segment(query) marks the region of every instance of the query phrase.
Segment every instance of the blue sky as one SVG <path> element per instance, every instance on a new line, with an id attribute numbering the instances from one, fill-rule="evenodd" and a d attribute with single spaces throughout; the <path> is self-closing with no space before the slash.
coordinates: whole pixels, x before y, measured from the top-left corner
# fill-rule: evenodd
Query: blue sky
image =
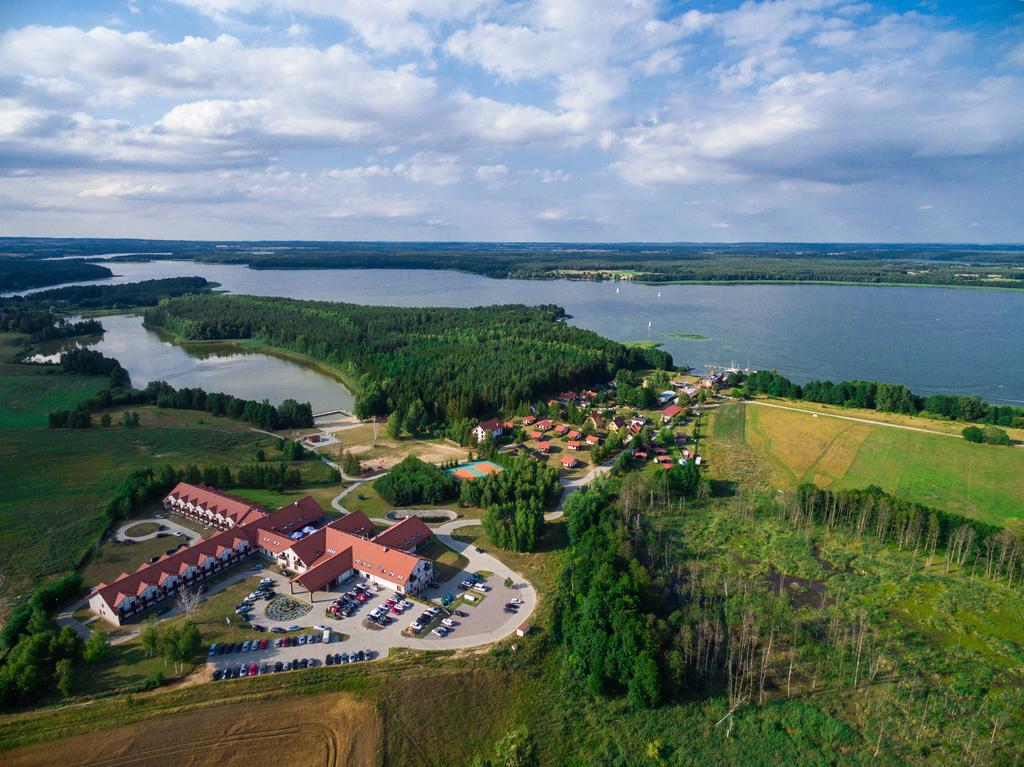
<path id="1" fill-rule="evenodd" d="M 197 0 L 22 3 L 0 0 L 0 235 L 303 239 L 663 241 L 838 241 L 1022 242 L 1024 234 L 1024 1 L 860 2 L 856 0 L 761 0 L 669 3 L 650 0 Z"/>

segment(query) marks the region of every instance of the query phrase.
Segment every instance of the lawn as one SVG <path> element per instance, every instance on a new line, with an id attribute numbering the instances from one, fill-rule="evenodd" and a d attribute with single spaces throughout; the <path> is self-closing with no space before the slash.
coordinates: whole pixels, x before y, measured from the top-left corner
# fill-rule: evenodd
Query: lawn
<path id="1" fill-rule="evenodd" d="M 158 531 L 160 526 L 156 523 L 150 522 L 141 522 L 124 529 L 124 535 L 130 537 L 140 537 L 148 535 Z"/>
<path id="2" fill-rule="evenodd" d="M 728 442 L 741 433 L 746 444 L 763 460 L 773 486 L 790 487 L 802 482 L 813 482 L 821 487 L 856 488 L 877 485 L 886 491 L 917 502 L 997 524 L 1019 525 L 1024 517 L 1024 449 L 973 444 L 959 438 L 915 432 L 778 409 L 745 405 L 726 405 L 715 418 L 714 441 Z"/>
<path id="3" fill-rule="evenodd" d="M 151 557 L 161 555 L 167 550 L 177 545 L 182 540 L 174 536 L 164 538 L 156 538 L 133 544 L 118 544 L 111 541 L 104 541 L 94 552 L 82 570 L 83 579 L 86 586 L 91 587 L 99 583 L 110 583 L 123 573 L 132 573 L 142 564 L 147 562 Z"/>

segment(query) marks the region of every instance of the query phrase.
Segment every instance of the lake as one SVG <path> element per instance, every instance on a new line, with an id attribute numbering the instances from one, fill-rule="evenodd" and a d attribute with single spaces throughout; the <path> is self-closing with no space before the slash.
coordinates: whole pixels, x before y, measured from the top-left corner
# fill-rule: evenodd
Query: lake
<path id="1" fill-rule="evenodd" d="M 105 331 L 102 337 L 85 339 L 83 345 L 119 360 L 129 372 L 133 385 L 140 389 L 153 380 L 164 380 L 177 388 L 198 386 L 209 392 L 226 392 L 246 399 L 267 400 L 276 405 L 288 398 L 311 403 L 314 412 L 340 409 L 351 410 L 354 401 L 351 392 L 338 381 L 303 364 L 268 354 L 241 352 L 227 344 L 175 344 L 164 334 L 143 327 L 141 316 L 110 316 L 101 318 Z M 66 345 L 55 343 L 43 349 L 55 359 Z"/>
<path id="2" fill-rule="evenodd" d="M 810 285 L 647 285 L 619 282 L 501 280 L 457 272 L 418 270 L 255 270 L 243 266 L 176 261 L 109 264 L 117 276 L 99 283 L 121 283 L 172 276 L 201 275 L 229 292 L 395 306 L 475 306 L 493 304 L 558 304 L 572 316 L 571 323 L 620 341 L 655 340 L 672 354 L 677 364 L 695 367 L 735 365 L 741 367 L 774 368 L 797 381 L 862 378 L 908 384 L 916 393 L 976 393 L 993 402 L 1024 403 L 1024 292 L 938 288 Z M 123 363 L 137 384 L 168 371 L 178 377 L 168 382 L 278 401 L 285 396 L 320 401 L 281 386 L 300 386 L 276 366 L 291 365 L 321 379 L 326 377 L 290 362 L 263 355 L 202 356 L 165 342 L 133 321 L 101 317 L 107 331 L 100 349 Z M 674 338 L 668 334 L 698 335 L 702 340 Z"/>

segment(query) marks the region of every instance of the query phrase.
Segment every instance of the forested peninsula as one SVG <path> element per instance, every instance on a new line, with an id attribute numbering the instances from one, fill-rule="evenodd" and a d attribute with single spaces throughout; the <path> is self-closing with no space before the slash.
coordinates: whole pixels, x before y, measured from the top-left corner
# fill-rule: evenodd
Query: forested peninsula
<path id="1" fill-rule="evenodd" d="M 341 371 L 357 388 L 356 410 L 360 417 L 386 414 L 396 407 L 410 407 L 418 400 L 431 418 L 442 421 L 493 414 L 559 390 L 610 379 L 618 369 L 672 368 L 672 355 L 660 350 L 629 347 L 561 321 L 565 312 L 557 306 L 529 307 L 518 305 L 465 308 L 403 308 L 230 295 L 200 295 L 175 298 L 145 312 L 145 321 L 188 340 L 257 339 L 268 345 L 306 355 Z"/>

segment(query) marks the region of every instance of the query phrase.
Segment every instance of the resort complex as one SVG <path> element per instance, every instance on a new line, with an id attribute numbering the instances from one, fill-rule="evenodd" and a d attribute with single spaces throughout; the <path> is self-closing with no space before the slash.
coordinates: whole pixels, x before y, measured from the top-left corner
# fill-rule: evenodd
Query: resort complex
<path id="1" fill-rule="evenodd" d="M 180 483 L 163 499 L 164 510 L 218 527 L 223 531 L 143 564 L 134 573 L 123 573 L 109 584 L 100 583 L 89 593 L 89 607 L 99 616 L 116 625 L 130 621 L 185 589 L 203 582 L 254 555 L 260 555 L 294 576 L 290 582 L 293 593 L 298 585 L 312 600 L 314 594 L 359 573 L 364 579 L 403 594 L 417 594 L 432 577 L 433 562 L 414 553 L 431 535 L 430 529 L 414 515 L 374 536 L 374 524 L 358 510 L 325 524 L 325 513 L 310 496 L 271 512 L 208 487 Z"/>

